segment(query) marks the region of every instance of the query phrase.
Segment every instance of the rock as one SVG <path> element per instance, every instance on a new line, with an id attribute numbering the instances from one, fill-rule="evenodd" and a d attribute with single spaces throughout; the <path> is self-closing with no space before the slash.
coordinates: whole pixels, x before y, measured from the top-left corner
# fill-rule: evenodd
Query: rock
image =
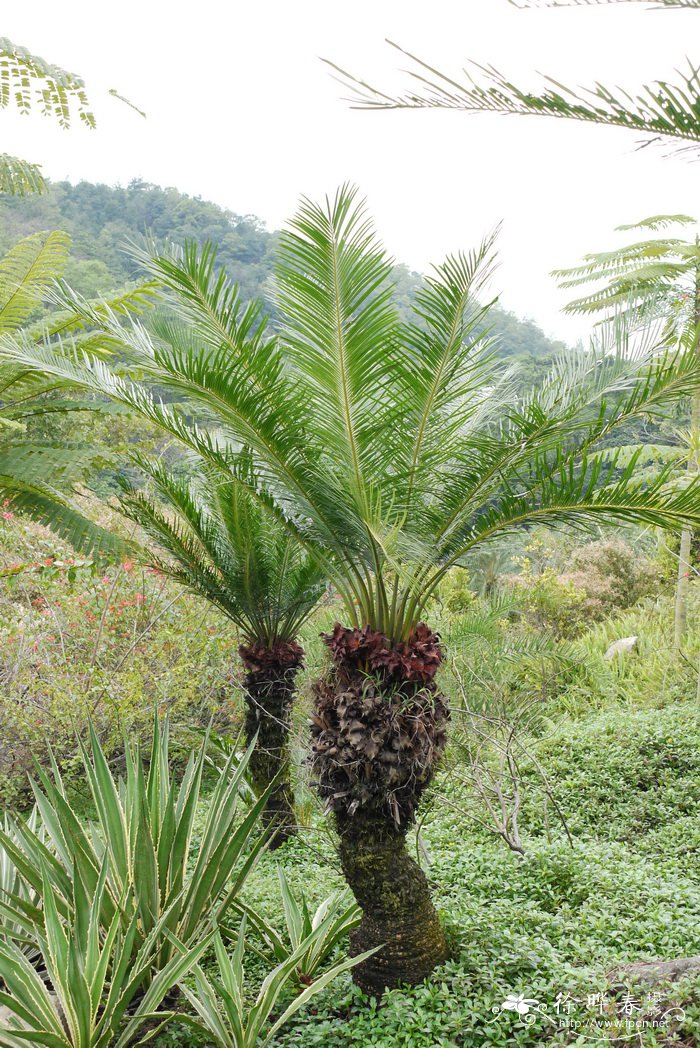
<path id="1" fill-rule="evenodd" d="M 677 980 L 685 976 L 700 972 L 700 954 L 689 957 L 664 960 L 656 959 L 631 963 L 612 970 L 606 977 L 611 984 L 616 985 L 625 979 L 633 979 L 645 985 L 651 986 L 661 983 Z"/>
<path id="2" fill-rule="evenodd" d="M 638 636 L 632 636 L 630 637 L 622 638 L 612 643 L 604 655 L 605 659 L 609 660 L 618 655 L 623 655 L 633 651 L 637 646 Z"/>

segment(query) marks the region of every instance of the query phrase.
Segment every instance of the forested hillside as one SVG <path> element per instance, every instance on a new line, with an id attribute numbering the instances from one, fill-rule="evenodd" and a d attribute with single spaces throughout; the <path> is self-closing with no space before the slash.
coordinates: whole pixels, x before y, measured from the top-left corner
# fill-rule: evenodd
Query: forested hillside
<path id="1" fill-rule="evenodd" d="M 3 197 L 0 201 L 0 251 L 4 253 L 21 237 L 40 230 L 61 229 L 71 234 L 73 258 L 65 275 L 69 283 L 88 297 L 139 279 L 139 266 L 128 252 L 129 243 L 142 242 L 144 235 L 176 242 L 193 239 L 200 243 L 209 240 L 216 244 L 219 261 L 240 286 L 244 298 L 265 296 L 271 274 L 276 237 L 256 216 L 235 214 L 213 203 L 186 195 L 173 188 L 163 188 L 134 180 L 125 188 L 82 182 L 74 186 L 67 182 L 51 183 L 48 194 L 25 197 Z M 549 340 L 533 321 L 520 319 L 511 313 L 496 307 L 491 316 L 502 356 L 523 358 L 534 381 L 541 372 L 546 360 L 562 346 Z M 412 298 L 420 286 L 421 276 L 401 264 L 395 268 L 396 297 L 405 314 L 410 314 Z"/>

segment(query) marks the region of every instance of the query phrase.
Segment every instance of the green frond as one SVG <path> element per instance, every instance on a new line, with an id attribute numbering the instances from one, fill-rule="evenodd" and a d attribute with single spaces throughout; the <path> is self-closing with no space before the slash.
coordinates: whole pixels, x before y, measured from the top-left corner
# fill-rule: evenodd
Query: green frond
<path id="1" fill-rule="evenodd" d="M 391 45 L 411 60 L 416 68 L 409 70 L 409 88 L 400 95 L 389 95 L 328 61 L 342 84 L 352 91 L 350 102 L 355 107 L 365 109 L 428 108 L 454 109 L 462 111 L 545 116 L 623 127 L 651 136 L 653 140 L 682 140 L 696 145 L 700 140 L 700 116 L 697 111 L 700 94 L 700 71 L 690 63 L 686 71 L 678 71 L 676 82 L 656 81 L 630 91 L 620 87 L 609 88 L 601 84 L 582 89 L 571 88 L 550 77 L 543 77 L 543 87 L 537 91 L 529 90 L 514 83 L 493 67 L 472 63 L 463 72 L 463 80 L 451 78 L 410 52 L 389 41 Z"/>
<path id="2" fill-rule="evenodd" d="M 7 154 L 0 154 L 0 194 L 6 194 L 18 196 L 46 192 L 47 186 L 38 165 Z"/>
<path id="3" fill-rule="evenodd" d="M 110 397 L 154 423 L 198 457 L 180 477 L 148 459 L 138 462 L 148 486 L 124 490 L 124 509 L 151 536 L 159 563 L 183 584 L 206 596 L 250 634 L 278 635 L 298 625 L 321 575 L 330 580 L 343 598 L 347 622 L 379 628 L 395 639 L 407 637 L 443 573 L 480 548 L 537 523 L 590 528 L 601 522 L 645 522 L 673 528 L 699 521 L 700 491 L 695 483 L 681 491 L 665 484 L 664 471 L 639 483 L 639 457 L 597 450 L 626 421 L 665 413 L 700 386 L 700 359 L 663 319 L 641 335 L 632 330 L 624 309 L 603 332 L 594 351 L 562 354 L 540 389 L 523 398 L 512 373 L 497 360 L 490 346 L 485 288 L 492 266 L 492 240 L 437 267 L 420 297 L 417 324 L 401 326 L 385 294 L 389 263 L 353 190 L 343 189 L 317 207 L 306 201 L 282 242 L 278 279 L 279 333 L 269 334 L 260 307 L 243 307 L 234 286 L 215 268 L 212 250 L 159 253 L 148 259 L 147 271 L 178 309 L 175 318 L 154 317 L 153 331 L 106 309 L 101 320 L 105 340 L 120 353 L 102 358 L 68 335 L 37 343 L 19 333 L 0 338 L 0 357 L 15 368 Z M 656 274 L 645 273 L 644 287 L 657 284 Z"/>
<path id="4" fill-rule="evenodd" d="M 324 569 L 234 479 L 224 480 L 192 459 L 186 463 L 187 474 L 179 479 L 161 462 L 140 457 L 133 459 L 148 482 L 146 489 L 124 479 L 121 506 L 123 513 L 142 527 L 154 542 L 157 566 L 183 585 L 215 605 L 237 624 L 246 638 L 272 645 L 278 641 L 293 640 L 324 592 Z"/>
<path id="5" fill-rule="evenodd" d="M 24 322 L 61 271 L 67 260 L 70 244 L 70 237 L 62 231 L 32 233 L 13 247 L 0 262 L 0 332 L 10 332 L 18 329 Z"/>
<path id="6" fill-rule="evenodd" d="M 676 329 L 679 338 L 685 337 L 695 324 L 697 285 L 700 262 L 700 247 L 696 238 L 689 240 L 662 238 L 634 242 L 619 248 L 584 256 L 583 265 L 553 271 L 560 287 L 567 289 L 589 285 L 593 289 L 587 294 L 566 304 L 565 311 L 574 314 L 599 315 L 603 324 L 617 313 L 624 313 L 629 324 L 638 328 L 655 318 L 664 318 Z M 654 230 L 673 224 L 687 225 L 694 221 L 687 216 L 655 216 L 634 225 L 617 227 L 622 231 L 648 228 Z"/>
<path id="7" fill-rule="evenodd" d="M 343 186 L 320 206 L 304 198 L 289 230 L 282 232 L 276 274 L 275 299 L 284 321 L 284 349 L 305 397 L 312 397 L 320 408 L 316 422 L 322 445 L 333 449 L 337 468 L 344 468 L 359 500 L 368 495 L 368 478 L 373 476 L 378 434 L 387 418 L 387 398 L 377 394 L 393 384 L 394 347 L 398 336 L 398 314 L 392 302 L 390 279 L 393 265 L 378 240 L 356 188 Z"/>

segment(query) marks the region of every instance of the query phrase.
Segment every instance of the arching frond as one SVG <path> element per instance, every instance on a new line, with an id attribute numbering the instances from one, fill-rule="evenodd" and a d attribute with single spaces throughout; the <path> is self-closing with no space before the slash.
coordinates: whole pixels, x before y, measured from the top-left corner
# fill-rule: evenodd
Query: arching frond
<path id="1" fill-rule="evenodd" d="M 194 459 L 188 460 L 184 477 L 174 477 L 172 471 L 160 462 L 142 457 L 135 460 L 148 483 L 146 489 L 124 479 L 121 506 L 124 513 L 141 526 L 154 542 L 154 559 L 160 569 L 216 606 L 238 625 L 247 639 L 271 646 L 280 641 L 292 641 L 324 592 L 324 572 L 317 560 L 310 556 L 240 484 L 217 475 Z"/>
<path id="2" fill-rule="evenodd" d="M 409 89 L 398 95 L 390 95 L 329 62 L 340 80 L 351 92 L 350 101 L 354 107 L 368 109 L 425 108 L 453 109 L 468 112 L 489 112 L 507 114 L 547 116 L 628 128 L 651 137 L 645 141 L 681 140 L 696 147 L 700 140 L 700 69 L 689 63 L 687 70 L 677 72 L 675 81 L 656 81 L 631 90 L 597 84 L 589 88 L 572 88 L 550 77 L 544 77 L 541 88 L 534 91 L 514 83 L 492 66 L 470 63 L 460 79 L 448 76 L 414 54 L 389 41 L 390 45 L 409 58 L 413 65 L 408 71 Z"/>
<path id="3" fill-rule="evenodd" d="M 231 599 L 221 581 L 232 541 L 269 526 L 317 560 L 342 595 L 349 621 L 374 627 L 398 639 L 409 635 L 442 574 L 476 549 L 536 523 L 590 527 L 600 522 L 651 522 L 673 527 L 700 520 L 700 491 L 692 484 L 681 492 L 651 480 L 640 485 L 628 461 L 597 449 L 625 421 L 664 413 L 700 385 L 700 359 L 662 322 L 638 338 L 623 315 L 604 332 L 597 350 L 561 355 L 541 389 L 523 397 L 509 372 L 489 349 L 487 307 L 480 300 L 493 265 L 491 238 L 472 253 L 451 257 L 437 268 L 420 299 L 417 324 L 402 328 L 383 295 L 387 262 L 353 192 L 345 189 L 318 206 L 305 202 L 283 245 L 279 274 L 280 332 L 275 338 L 266 334 L 256 307 L 242 308 L 233 287 L 212 268 L 210 251 L 154 255 L 147 267 L 180 309 L 176 321 L 158 322 L 152 335 L 138 322 L 105 313 L 102 323 L 108 342 L 122 342 L 118 363 L 96 356 L 67 337 L 40 346 L 17 335 L 0 339 L 0 357 L 26 369 L 106 395 L 146 417 L 200 457 L 204 480 L 174 478 L 144 462 L 154 493 L 127 492 L 130 509 L 166 552 L 183 580 L 223 606 Z M 270 581 L 272 569 L 261 555 L 250 574 Z M 233 566 L 237 598 L 250 581 Z"/>

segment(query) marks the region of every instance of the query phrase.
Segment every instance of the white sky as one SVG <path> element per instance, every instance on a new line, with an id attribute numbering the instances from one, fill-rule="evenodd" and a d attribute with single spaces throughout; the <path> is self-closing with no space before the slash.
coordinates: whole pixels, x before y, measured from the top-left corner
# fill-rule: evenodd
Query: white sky
<path id="1" fill-rule="evenodd" d="M 649 11 L 639 5 L 520 12 L 503 0 L 384 0 L 254 0 L 187 3 L 150 1 L 36 0 L 4 7 L 0 34 L 83 76 L 100 125 L 95 133 L 79 127 L 64 133 L 45 119 L 0 112 L 1 150 L 39 162 L 50 178 L 125 184 L 134 177 L 203 197 L 239 213 L 258 215 L 274 229 L 293 213 L 300 194 L 318 197 L 350 179 L 364 190 L 383 240 L 396 259 L 422 271 L 449 251 L 469 247 L 502 219 L 497 290 L 505 307 L 535 319 L 549 333 L 572 340 L 584 334 L 587 325 L 558 312 L 565 299 L 548 274 L 551 268 L 575 264 L 584 252 L 604 249 L 618 242 L 612 227 L 658 213 L 700 214 L 697 197 L 698 165 L 680 157 L 664 158 L 660 149 L 637 151 L 634 133 L 546 119 L 415 111 L 373 113 L 352 111 L 319 55 L 384 88 L 401 86 L 401 56 L 383 42 L 387 36 L 452 76 L 471 58 L 537 87 L 536 69 L 572 84 L 615 83 L 630 88 L 669 75 L 689 57 L 700 62 L 700 14 L 689 11 Z M 146 120 L 105 94 L 113 86 L 147 113 Z"/>

